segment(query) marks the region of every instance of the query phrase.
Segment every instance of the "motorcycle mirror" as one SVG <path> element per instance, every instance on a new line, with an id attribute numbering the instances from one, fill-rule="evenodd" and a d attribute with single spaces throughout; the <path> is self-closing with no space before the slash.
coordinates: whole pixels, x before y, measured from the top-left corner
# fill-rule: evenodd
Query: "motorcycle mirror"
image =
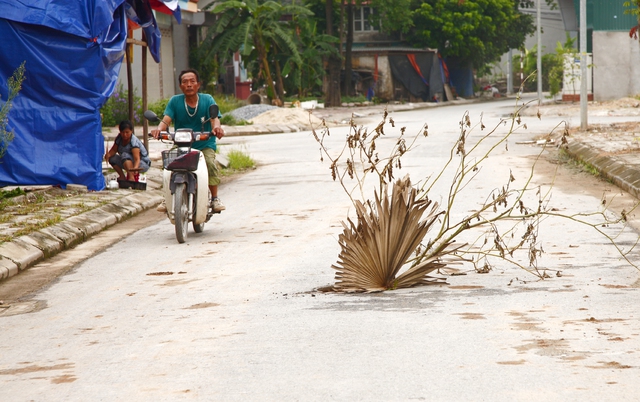
<path id="1" fill-rule="evenodd" d="M 219 111 L 219 106 L 217 105 L 212 105 L 209 107 L 209 111 L 210 119 L 214 119 L 218 117 Z"/>
<path id="2" fill-rule="evenodd" d="M 145 118 L 149 121 L 153 123 L 159 122 L 159 118 L 157 116 L 153 111 L 149 110 L 148 110 L 143 113 L 143 114 Z"/>

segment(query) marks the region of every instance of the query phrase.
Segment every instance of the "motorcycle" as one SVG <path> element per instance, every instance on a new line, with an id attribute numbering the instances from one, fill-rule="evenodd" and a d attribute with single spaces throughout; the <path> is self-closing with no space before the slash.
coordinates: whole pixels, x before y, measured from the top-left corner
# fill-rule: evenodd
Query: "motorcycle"
<path id="1" fill-rule="evenodd" d="M 160 133 L 159 139 L 171 141 L 175 146 L 169 150 L 162 151 L 163 169 L 163 195 L 169 220 L 174 224 L 176 237 L 179 243 L 184 243 L 187 237 L 188 225 L 190 221 L 196 234 L 203 232 L 205 223 L 209 221 L 214 212 L 211 206 L 211 196 L 208 185 L 208 171 L 202 152 L 191 148 L 195 141 L 208 139 L 211 134 L 204 131 L 204 125 L 208 121 L 202 118 L 202 132 L 196 132 L 191 129 L 178 129 L 173 132 L 165 131 Z M 157 124 L 161 121 L 153 111 L 148 110 L 144 112 L 144 116 L 149 122 Z M 209 116 L 217 117 L 219 109 L 216 104 L 209 107 Z"/>

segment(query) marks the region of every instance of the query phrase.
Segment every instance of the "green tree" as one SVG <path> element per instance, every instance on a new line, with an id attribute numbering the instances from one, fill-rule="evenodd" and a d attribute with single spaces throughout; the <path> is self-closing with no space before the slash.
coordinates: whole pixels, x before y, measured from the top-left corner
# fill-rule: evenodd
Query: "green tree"
<path id="1" fill-rule="evenodd" d="M 419 47 L 425 46 L 438 49 L 443 56 L 453 56 L 478 68 L 497 60 L 510 49 L 521 47 L 526 37 L 534 32 L 533 16 L 520 13 L 518 9 L 521 2 L 517 0 L 479 0 L 473 1 L 457 0 L 414 0 L 412 8 L 414 10 L 413 21 L 414 27 L 407 36 L 409 41 Z"/>
<path id="2" fill-rule="evenodd" d="M 325 73 L 323 61 L 328 56 L 339 57 L 337 46 L 339 38 L 319 33 L 316 20 L 306 19 L 300 22 L 299 34 L 295 38 L 298 43 L 301 58 L 303 62 L 299 68 L 293 63 L 286 63 L 282 75 L 289 78 L 285 80 L 285 90 L 289 93 L 297 93 L 299 98 L 306 97 L 313 93 L 321 93 Z"/>
<path id="3" fill-rule="evenodd" d="M 631 28 L 629 32 L 629 37 L 636 39 L 638 38 L 638 30 L 640 27 L 640 0 L 631 0 L 623 2 L 623 6 L 626 8 L 624 12 L 626 14 L 635 15 L 638 20 L 638 24 Z"/>
<path id="4" fill-rule="evenodd" d="M 391 35 L 406 34 L 414 27 L 413 15 L 410 11 L 412 6 L 412 0 L 372 0 L 371 5 L 376 12 L 371 18 L 371 23 L 375 26 L 379 28 L 381 32 Z"/>
<path id="5" fill-rule="evenodd" d="M 208 59 L 214 59 L 216 55 L 221 58 L 220 62 L 230 60 L 234 52 L 238 51 L 250 61 L 255 60 L 260 70 L 260 75 L 266 84 L 270 98 L 278 99 L 281 97 L 275 87 L 274 82 L 281 79 L 276 75 L 281 72 L 275 63 L 275 58 L 278 53 L 286 53 L 295 64 L 299 66 L 303 63 L 293 37 L 293 32 L 288 22 L 283 19 L 284 16 L 298 17 L 311 15 L 310 11 L 303 7 L 292 4 L 283 5 L 273 1 L 249 0 L 244 1 L 228 0 L 217 4 L 212 11 L 219 17 L 210 30 L 207 37 L 202 45 L 205 50 L 202 55 Z"/>
<path id="6" fill-rule="evenodd" d="M 8 96 L 6 101 L 0 106 L 0 159 L 4 156 L 8 147 L 14 138 L 14 134 L 13 130 L 7 130 L 8 120 L 8 116 L 11 109 L 13 100 L 18 94 L 21 89 L 25 76 L 24 77 L 25 69 L 25 62 L 23 62 L 14 72 L 12 76 L 7 81 Z"/>
<path id="7" fill-rule="evenodd" d="M 296 94 L 300 98 L 305 97 L 310 92 L 321 92 L 325 74 L 323 62 L 323 58 L 329 56 L 340 56 L 336 45 L 339 39 L 325 34 L 318 33 L 316 19 L 305 16 L 294 15 L 289 25 L 292 32 L 292 38 L 298 50 L 298 54 L 291 54 L 277 42 L 274 47 L 273 58 L 275 67 L 276 87 L 279 95 L 282 99 L 285 93 Z"/>
<path id="8" fill-rule="evenodd" d="M 567 32 L 565 44 L 557 42 L 555 52 L 542 55 L 542 87 L 544 91 L 549 91 L 551 96 L 555 96 L 561 91 L 564 75 L 564 60 L 566 54 L 573 54 L 578 53 L 574 46 L 576 39 L 572 38 Z M 531 49 L 524 52 L 524 57 L 517 55 L 513 58 L 515 66 L 522 64 L 523 68 L 522 72 L 525 77 L 534 76 L 523 83 L 525 91 L 535 91 L 537 87 L 538 74 L 534 74 L 537 68 L 537 45 Z"/>
<path id="9" fill-rule="evenodd" d="M 340 83 L 341 57 L 337 56 L 334 54 L 327 57 L 327 62 L 329 73 L 329 79 L 327 91 L 325 99 L 325 104 L 328 106 L 338 106 L 341 104 Z M 334 0 L 325 0 L 325 8 L 326 34 L 333 37 L 334 27 Z"/>
<path id="10" fill-rule="evenodd" d="M 555 54 L 552 54 L 552 60 L 549 70 L 545 70 L 548 74 L 548 78 L 550 95 L 553 96 L 557 95 L 562 89 L 563 80 L 565 71 L 565 57 L 569 54 L 577 54 L 577 50 L 575 47 L 576 38 L 571 38 L 568 32 L 566 35 L 566 39 L 564 44 L 557 42 Z"/>

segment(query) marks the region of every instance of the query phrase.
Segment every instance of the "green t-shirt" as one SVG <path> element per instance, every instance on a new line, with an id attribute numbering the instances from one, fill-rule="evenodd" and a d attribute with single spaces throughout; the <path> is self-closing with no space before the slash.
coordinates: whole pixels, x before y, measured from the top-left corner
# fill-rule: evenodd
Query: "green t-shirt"
<path id="1" fill-rule="evenodd" d="M 195 131 L 199 132 L 203 130 L 203 127 L 201 122 L 203 117 L 207 120 L 210 118 L 208 110 L 209 106 L 217 104 L 211 95 L 199 93 L 199 97 L 197 109 L 188 107 L 185 101 L 185 95 L 183 94 L 173 96 L 169 101 L 164 112 L 165 115 L 169 116 L 172 120 L 175 129 L 186 128 L 190 128 Z M 208 140 L 202 141 L 197 141 L 193 143 L 192 147 L 199 150 L 206 148 L 210 148 L 216 150 L 216 137 L 212 135 Z M 211 122 L 207 121 L 204 126 L 204 132 L 210 132 L 212 129 Z M 219 111 L 218 117 L 222 117 Z"/>

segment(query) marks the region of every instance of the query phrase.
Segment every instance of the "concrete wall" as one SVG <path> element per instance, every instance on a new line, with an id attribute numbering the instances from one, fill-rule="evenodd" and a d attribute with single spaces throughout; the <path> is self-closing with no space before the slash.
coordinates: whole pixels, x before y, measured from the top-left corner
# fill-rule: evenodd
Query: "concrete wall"
<path id="1" fill-rule="evenodd" d="M 157 80 L 148 79 L 149 95 L 149 101 L 150 103 L 160 99 L 168 98 L 179 92 L 176 91 L 177 83 L 177 75 L 174 66 L 174 47 L 172 37 L 172 28 L 164 28 L 160 30 L 162 35 L 161 48 L 161 62 L 157 64 L 152 60 L 150 64 L 153 64 L 158 70 L 158 74 L 155 78 Z M 151 96 L 151 87 L 154 86 L 158 87 L 157 98 Z"/>
<path id="2" fill-rule="evenodd" d="M 177 78 L 179 72 L 189 68 L 189 45 L 188 30 L 186 24 L 178 24 L 174 21 L 172 29 L 173 55 L 172 60 L 173 64 L 174 88 L 173 87 L 174 92 L 172 95 L 176 93 L 181 93 L 181 92 Z M 164 82 L 167 82 L 166 78 Z"/>
<path id="3" fill-rule="evenodd" d="M 617 99 L 624 97 L 631 97 L 640 94 L 640 43 L 636 40 L 629 38 L 628 32 L 596 31 L 593 35 L 593 79 L 594 99 L 598 101 Z"/>
<path id="4" fill-rule="evenodd" d="M 383 99 L 393 99 L 393 85 L 392 76 L 387 55 L 383 53 L 378 56 L 378 81 L 375 90 L 376 97 Z M 368 70 L 373 74 L 375 67 L 375 55 L 363 55 L 356 53 L 354 53 L 352 58 L 353 68 L 359 70 Z M 366 94 L 366 88 L 362 88 L 362 92 Z"/>

